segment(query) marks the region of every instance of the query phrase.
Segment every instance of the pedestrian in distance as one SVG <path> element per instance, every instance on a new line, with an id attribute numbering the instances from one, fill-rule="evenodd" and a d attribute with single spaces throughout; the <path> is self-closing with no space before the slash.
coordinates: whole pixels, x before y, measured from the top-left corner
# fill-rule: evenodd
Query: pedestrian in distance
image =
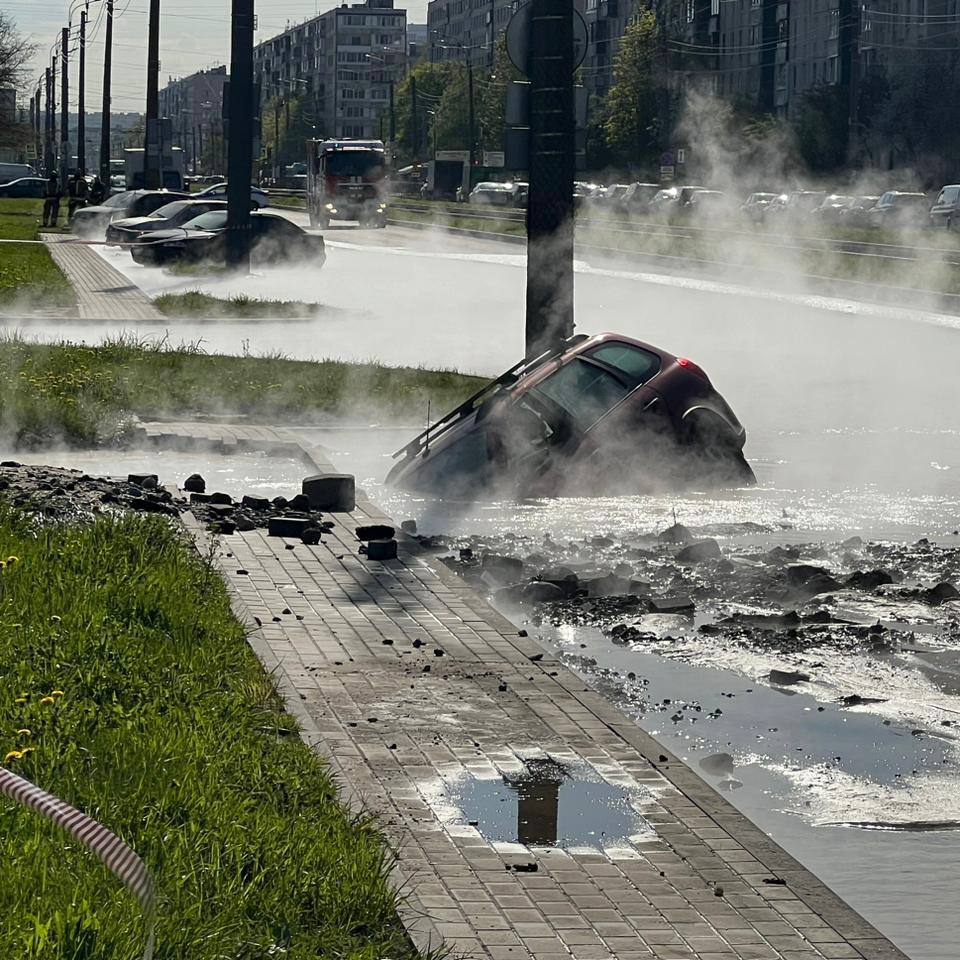
<path id="1" fill-rule="evenodd" d="M 107 193 L 106 188 L 99 176 L 95 176 L 89 191 L 89 198 L 91 205 L 97 206 L 101 205 L 105 201 Z"/>
<path id="2" fill-rule="evenodd" d="M 43 218 L 42 223 L 44 227 L 56 227 L 59 215 L 61 192 L 59 178 L 55 172 L 49 175 L 46 181 L 44 195 Z"/>

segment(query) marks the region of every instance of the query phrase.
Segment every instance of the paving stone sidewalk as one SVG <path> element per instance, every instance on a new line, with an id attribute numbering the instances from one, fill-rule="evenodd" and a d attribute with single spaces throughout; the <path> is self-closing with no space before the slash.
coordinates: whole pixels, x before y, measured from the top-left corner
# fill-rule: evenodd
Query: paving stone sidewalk
<path id="1" fill-rule="evenodd" d="M 396 878 L 406 895 L 401 917 L 419 948 L 446 945 L 462 956 L 498 960 L 642 960 L 906 960 L 906 956 L 674 757 L 542 648 L 518 631 L 449 571 L 406 540 L 396 561 L 371 563 L 357 551 L 356 524 L 389 521 L 363 499 L 316 548 L 256 531 L 221 538 L 219 562 L 239 616 L 251 625 L 251 643 L 268 668 L 276 671 L 289 707 L 301 722 L 304 739 L 328 758 L 351 804 L 377 813 L 399 857 Z M 466 782 L 513 782 L 531 761 L 547 759 L 627 791 L 642 819 L 628 840 L 568 847 L 489 840 L 457 814 L 456 788 Z M 147 424 L 145 434 L 167 445 L 205 439 L 232 449 L 262 445 L 289 452 L 297 437 L 264 428 Z M 303 447 L 302 456 L 323 468 L 324 452 Z"/>
<path id="2" fill-rule="evenodd" d="M 138 286 L 98 255 L 93 247 L 80 241 L 72 234 L 48 234 L 43 237 L 54 261 L 64 273 L 74 289 L 78 300 L 79 319 L 98 319 L 144 321 L 164 321 L 164 316 Z"/>

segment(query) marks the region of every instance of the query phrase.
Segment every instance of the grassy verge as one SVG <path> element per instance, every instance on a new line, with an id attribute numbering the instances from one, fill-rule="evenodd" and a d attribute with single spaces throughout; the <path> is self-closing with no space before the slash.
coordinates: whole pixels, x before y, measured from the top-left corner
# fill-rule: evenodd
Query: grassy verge
<path id="1" fill-rule="evenodd" d="M 214 571 L 161 519 L 135 517 L 35 530 L 15 513 L 0 510 L 0 554 L 19 557 L 2 571 L 4 597 L 0 691 L 0 754 L 9 768 L 99 819 L 136 849 L 152 872 L 158 888 L 157 956 L 195 960 L 338 957 L 353 960 L 412 956 L 387 878 L 390 861 L 375 823 L 351 818 L 339 802 L 327 768 L 295 735 L 295 727 L 231 614 L 224 586 Z M 116 959 L 140 956 L 144 937 L 136 903 L 94 857 L 41 818 L 0 797 L 0 913 L 0 955 L 28 960 Z"/>
<path id="2" fill-rule="evenodd" d="M 17 444 L 60 442 L 87 446 L 120 436 L 131 413 L 143 418 L 200 415 L 240 414 L 274 422 L 287 421 L 307 422 L 333 417 L 393 419 L 420 423 L 424 418 L 429 398 L 434 410 L 446 410 L 480 387 L 482 380 L 453 372 L 329 361 L 309 362 L 273 357 L 235 357 L 207 355 L 194 348 L 174 350 L 161 343 L 150 346 L 128 339 L 113 340 L 95 348 L 70 344 L 45 345 L 10 338 L 0 342 L 0 439 Z"/>
<path id="3" fill-rule="evenodd" d="M 270 206 L 277 207 L 281 207 L 299 209 L 306 209 L 306 201 L 304 197 L 296 196 L 280 196 L 271 194 L 270 199 Z"/>
<path id="4" fill-rule="evenodd" d="M 417 210 L 404 206 L 393 206 L 388 208 L 390 219 L 405 220 L 420 223 L 430 223 L 442 227 L 451 227 L 520 236 L 526 234 L 526 226 L 523 220 L 496 219 L 494 210 L 487 216 L 472 216 L 444 208 L 424 210 Z M 466 208 L 462 205 L 457 205 L 462 212 Z"/>
<path id="5" fill-rule="evenodd" d="M 33 244 L 1 244 L 0 249 L 0 311 L 14 309 L 22 310 L 59 309 L 72 306 L 75 302 L 73 290 L 66 278 L 55 264 L 44 246 Z M 38 240 L 43 204 L 43 200 L 0 199 L 0 239 L 19 240 Z M 66 204 L 62 203 L 61 214 L 65 213 Z"/>
<path id="6" fill-rule="evenodd" d="M 267 300 L 242 296 L 225 299 L 215 297 L 196 291 L 177 294 L 164 294 L 154 299 L 153 303 L 161 312 L 172 317 L 235 318 L 276 318 L 293 319 L 313 317 L 325 309 L 322 305 L 295 301 Z"/>

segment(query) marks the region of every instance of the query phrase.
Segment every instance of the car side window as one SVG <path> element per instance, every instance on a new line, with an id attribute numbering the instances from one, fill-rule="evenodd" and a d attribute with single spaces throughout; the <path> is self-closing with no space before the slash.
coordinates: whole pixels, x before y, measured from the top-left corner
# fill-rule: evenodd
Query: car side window
<path id="1" fill-rule="evenodd" d="M 534 393 L 544 396 L 570 415 L 579 430 L 586 430 L 631 392 L 631 387 L 608 371 L 582 358 L 576 358 L 555 371 L 534 388 Z"/>
<path id="2" fill-rule="evenodd" d="M 645 383 L 659 372 L 662 360 L 657 355 L 629 344 L 613 342 L 607 342 L 590 351 L 588 355 L 624 373 L 639 384 Z"/>

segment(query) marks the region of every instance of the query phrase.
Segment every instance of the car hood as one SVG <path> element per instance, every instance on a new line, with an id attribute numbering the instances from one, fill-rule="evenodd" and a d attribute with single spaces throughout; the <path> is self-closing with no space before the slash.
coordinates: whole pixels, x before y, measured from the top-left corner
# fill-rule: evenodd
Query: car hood
<path id="1" fill-rule="evenodd" d="M 218 235 L 218 232 L 198 230 L 187 230 L 180 228 L 171 228 L 162 230 L 152 231 L 142 237 L 141 243 L 158 243 L 173 240 L 194 240 L 210 238 Z"/>
<path id="2" fill-rule="evenodd" d="M 143 225 L 157 222 L 158 218 L 146 216 L 144 217 L 134 217 L 118 219 L 112 222 L 113 227 L 121 229 L 126 229 L 137 228 Z"/>

